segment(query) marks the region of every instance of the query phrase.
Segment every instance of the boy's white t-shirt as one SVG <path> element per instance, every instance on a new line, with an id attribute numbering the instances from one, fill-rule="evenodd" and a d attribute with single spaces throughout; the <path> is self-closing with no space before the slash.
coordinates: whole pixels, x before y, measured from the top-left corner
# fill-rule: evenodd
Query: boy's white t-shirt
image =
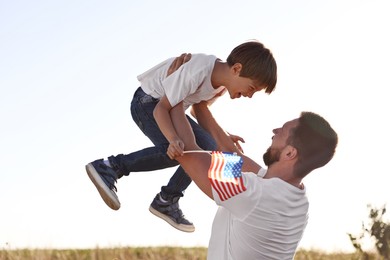
<path id="1" fill-rule="evenodd" d="M 262 178 L 265 173 L 260 171 L 257 175 L 253 173 L 242 173 L 242 179 L 246 190 L 223 201 L 222 201 L 217 192 L 214 185 L 212 186 L 214 200 L 219 207 L 214 218 L 208 252 L 208 259 L 212 260 L 217 259 L 231 260 L 250 259 L 276 259 L 280 260 L 287 259 L 293 259 L 296 249 L 306 227 L 308 218 L 308 208 L 309 204 L 306 195 L 305 188 L 301 189 L 297 188 L 278 178 L 274 178 L 266 179 Z"/>
<path id="2" fill-rule="evenodd" d="M 159 99 L 166 95 L 172 107 L 183 101 L 185 109 L 194 104 L 204 101 L 212 100 L 216 95 L 222 91 L 226 92 L 223 86 L 214 89 L 211 83 L 211 76 L 217 57 L 213 55 L 199 54 L 192 54 L 191 60 L 184 64 L 168 77 L 166 76 L 169 67 L 175 58 L 171 58 L 164 61 L 152 68 L 137 77 L 141 84 L 141 87 L 145 93 L 157 99 Z"/>

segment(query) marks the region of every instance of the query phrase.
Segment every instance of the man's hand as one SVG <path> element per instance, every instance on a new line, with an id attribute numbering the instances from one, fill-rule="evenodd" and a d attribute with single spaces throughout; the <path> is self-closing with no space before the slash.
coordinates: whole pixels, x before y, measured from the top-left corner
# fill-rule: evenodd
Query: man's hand
<path id="1" fill-rule="evenodd" d="M 182 65 L 187 62 L 191 59 L 191 54 L 189 53 L 183 53 L 173 61 L 168 70 L 167 75 L 168 76 L 172 74 L 174 72 Z"/>

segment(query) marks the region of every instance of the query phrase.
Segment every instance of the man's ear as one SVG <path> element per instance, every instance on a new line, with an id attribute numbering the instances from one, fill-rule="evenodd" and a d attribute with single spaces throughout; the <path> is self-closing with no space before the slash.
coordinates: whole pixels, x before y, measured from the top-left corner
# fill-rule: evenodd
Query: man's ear
<path id="1" fill-rule="evenodd" d="M 297 149 L 294 147 L 290 145 L 288 145 L 283 149 L 282 156 L 287 160 L 291 160 L 296 159 L 296 158 L 298 155 Z"/>
<path id="2" fill-rule="evenodd" d="M 231 68 L 231 69 L 235 76 L 236 75 L 240 75 L 240 73 L 242 69 L 242 64 L 240 63 L 235 63 Z"/>

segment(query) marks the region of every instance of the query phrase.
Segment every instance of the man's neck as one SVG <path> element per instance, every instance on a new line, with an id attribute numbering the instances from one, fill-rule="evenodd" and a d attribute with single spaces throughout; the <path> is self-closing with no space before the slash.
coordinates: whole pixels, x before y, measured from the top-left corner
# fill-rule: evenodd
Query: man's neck
<path id="1" fill-rule="evenodd" d="M 282 167 L 274 166 L 273 165 L 268 168 L 266 175 L 264 177 L 265 179 L 278 178 L 300 189 L 303 189 L 302 178 L 298 178 L 292 173 L 290 166 L 287 170 Z"/>

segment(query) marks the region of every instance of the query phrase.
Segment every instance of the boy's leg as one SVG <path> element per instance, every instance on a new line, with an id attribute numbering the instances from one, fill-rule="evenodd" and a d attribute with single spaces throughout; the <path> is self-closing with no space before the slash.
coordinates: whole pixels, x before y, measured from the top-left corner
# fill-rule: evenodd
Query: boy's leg
<path id="1" fill-rule="evenodd" d="M 151 171 L 179 165 L 177 161 L 169 159 L 166 153 L 168 145 L 167 140 L 161 132 L 153 116 L 153 111 L 158 101 L 145 93 L 139 88 L 135 93 L 131 105 L 131 113 L 134 120 L 142 131 L 156 146 L 143 149 L 126 155 L 120 154 L 116 156 L 110 156 L 107 161 L 100 159 L 90 163 L 86 167 L 87 172 L 92 181 L 95 185 L 106 204 L 111 208 L 115 210 L 120 209 L 120 203 L 116 193 L 116 189 L 115 184 L 118 178 L 136 171 Z"/>
<path id="2" fill-rule="evenodd" d="M 169 158 L 166 153 L 169 143 L 159 128 L 159 127 L 153 116 L 153 112 L 158 100 L 144 93 L 140 87 L 135 93 L 131 105 L 131 114 L 134 121 L 140 129 L 152 142 L 155 145 L 126 155 L 122 154 L 115 156 L 111 156 L 109 159 L 114 168 L 118 170 L 122 175 L 117 177 L 119 178 L 124 175 L 128 175 L 132 172 L 152 171 L 170 167 L 177 166 L 178 162 Z"/>
<path id="3" fill-rule="evenodd" d="M 167 185 L 162 187 L 160 194 L 157 194 L 150 207 L 150 211 L 157 216 L 163 219 L 176 228 L 183 231 L 191 232 L 195 229 L 191 222 L 186 220 L 178 204 L 178 201 L 180 197 L 184 196 L 184 192 L 191 182 L 191 178 L 187 175 L 182 167 L 179 167 L 169 181 Z M 193 120 L 187 116 L 192 128 L 198 145 L 205 150 L 216 150 L 216 143 L 209 133 L 207 132 Z M 163 200 L 172 203 L 161 203 L 161 196 Z"/>

